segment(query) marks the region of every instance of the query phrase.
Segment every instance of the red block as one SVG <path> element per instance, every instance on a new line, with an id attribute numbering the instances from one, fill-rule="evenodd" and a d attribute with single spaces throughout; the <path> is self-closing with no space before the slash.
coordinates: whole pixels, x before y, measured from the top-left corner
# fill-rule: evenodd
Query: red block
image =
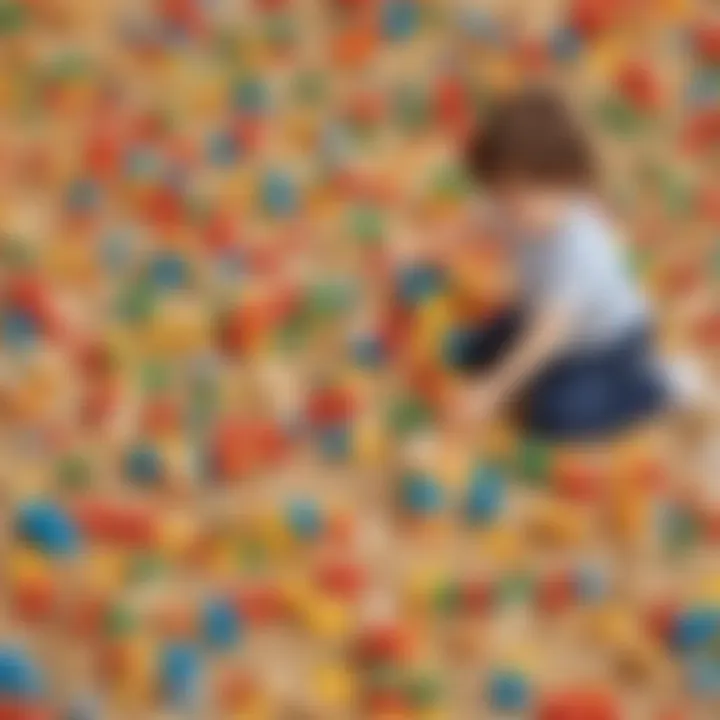
<path id="1" fill-rule="evenodd" d="M 720 21 L 715 21 L 699 26 L 694 33 L 694 43 L 697 53 L 704 59 L 710 62 L 716 63 L 720 62 Z"/>
<path id="2" fill-rule="evenodd" d="M 330 595 L 346 600 L 355 600 L 366 584 L 367 578 L 366 568 L 355 562 L 343 560 L 333 560 L 322 564 L 317 571 L 317 581 L 324 591 Z"/>
<path id="3" fill-rule="evenodd" d="M 308 404 L 307 412 L 308 418 L 313 424 L 321 426 L 328 426 L 344 424 L 350 420 L 356 408 L 354 400 L 350 393 L 340 388 L 329 388 L 316 391 L 312 396 Z"/>
<path id="4" fill-rule="evenodd" d="M 572 604 L 575 599 L 574 584 L 569 574 L 565 573 L 556 573 L 539 580 L 537 590 L 537 603 L 541 610 L 551 613 L 557 613 L 563 611 Z"/>
<path id="5" fill-rule="evenodd" d="M 415 641 L 408 629 L 399 625 L 379 625 L 367 630 L 360 640 L 359 654 L 362 660 L 369 662 L 404 662 L 411 658 L 414 652 Z"/>
<path id="6" fill-rule="evenodd" d="M 0 700 L 0 720 L 51 720 L 56 716 L 48 709 L 34 704 Z"/>
<path id="7" fill-rule="evenodd" d="M 57 589 L 52 580 L 46 578 L 33 580 L 19 584 L 14 590 L 11 597 L 13 610 L 16 617 L 27 622 L 38 622 L 50 618 L 57 608 L 58 595 Z"/>
<path id="8" fill-rule="evenodd" d="M 622 6 L 622 0 L 574 0 L 570 8 L 569 14 L 570 24 L 580 34 L 586 37 L 594 37 L 611 29 L 619 18 L 619 12 Z"/>
<path id="9" fill-rule="evenodd" d="M 261 625 L 281 619 L 287 615 L 287 604 L 281 590 L 276 586 L 268 584 L 256 584 L 252 586 L 241 588 L 234 593 L 234 603 L 242 617 L 250 623 Z"/>
<path id="10" fill-rule="evenodd" d="M 655 68 L 646 63 L 637 61 L 628 63 L 621 68 L 616 78 L 617 87 L 624 98 L 637 108 L 643 111 L 655 111 L 662 105 L 664 97 L 663 89 L 660 78 Z"/>
<path id="11" fill-rule="evenodd" d="M 579 689 L 562 690 L 549 695 L 540 703 L 536 720 L 621 720 L 621 714 L 619 704 L 615 698 L 609 691 L 600 689 Z"/>
<path id="12" fill-rule="evenodd" d="M 491 608 L 494 600 L 493 587 L 489 582 L 482 580 L 471 580 L 462 584 L 461 591 L 461 598 L 462 608 L 466 611 L 472 613 L 483 613 Z"/>
<path id="13" fill-rule="evenodd" d="M 100 499 L 81 500 L 75 507 L 73 514 L 83 534 L 92 539 L 103 542 L 123 544 L 138 547 L 145 547 L 152 546 L 157 540 L 157 523 L 151 512 L 143 508 L 136 506 L 123 505 Z"/>

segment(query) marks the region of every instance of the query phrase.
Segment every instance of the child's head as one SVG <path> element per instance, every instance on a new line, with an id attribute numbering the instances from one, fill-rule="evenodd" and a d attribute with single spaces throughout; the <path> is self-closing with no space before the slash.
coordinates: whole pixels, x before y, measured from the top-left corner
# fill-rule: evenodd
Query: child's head
<path id="1" fill-rule="evenodd" d="M 534 234 L 554 225 L 566 208 L 568 200 L 579 191 L 587 190 L 595 183 L 595 166 L 591 146 L 586 136 L 561 98 L 550 90 L 528 89 L 517 93 L 500 102 L 491 111 L 485 122 L 474 133 L 467 151 L 466 162 L 472 176 L 479 180 L 488 192 L 495 208 L 519 230 Z"/>

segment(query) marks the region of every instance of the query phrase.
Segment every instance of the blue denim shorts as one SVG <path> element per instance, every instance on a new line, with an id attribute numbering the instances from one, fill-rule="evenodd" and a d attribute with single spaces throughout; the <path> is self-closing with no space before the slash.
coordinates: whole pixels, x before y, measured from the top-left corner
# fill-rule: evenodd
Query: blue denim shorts
<path id="1" fill-rule="evenodd" d="M 574 440 L 606 439 L 662 411 L 666 403 L 667 391 L 656 365 L 651 329 L 647 327 L 638 327 L 606 347 L 567 355 L 552 362 L 523 392 L 519 403 L 520 419 L 525 429 L 532 434 L 557 441 Z M 464 329 L 455 334 L 449 353 L 451 362 L 456 368 L 469 372 L 487 370 L 500 360 L 521 329 L 523 322 L 521 313 L 512 312 L 485 326 Z"/>

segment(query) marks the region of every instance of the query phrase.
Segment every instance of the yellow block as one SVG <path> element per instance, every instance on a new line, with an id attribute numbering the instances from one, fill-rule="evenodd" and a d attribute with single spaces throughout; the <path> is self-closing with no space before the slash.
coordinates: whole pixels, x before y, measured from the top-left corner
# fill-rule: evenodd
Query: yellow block
<path id="1" fill-rule="evenodd" d="M 355 675 L 347 669 L 339 665 L 328 665 L 318 669 L 315 674 L 314 683 L 315 694 L 324 706 L 331 706 L 336 708 L 340 706 L 348 706 L 353 702 L 357 689 Z"/>

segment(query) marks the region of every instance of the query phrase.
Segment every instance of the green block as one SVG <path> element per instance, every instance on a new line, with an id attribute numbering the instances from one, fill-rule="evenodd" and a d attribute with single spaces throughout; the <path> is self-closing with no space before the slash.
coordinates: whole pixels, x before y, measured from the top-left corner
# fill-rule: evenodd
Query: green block
<path id="1" fill-rule="evenodd" d="M 521 443 L 518 451 L 517 468 L 521 480 L 534 484 L 540 484 L 548 481 L 552 457 L 550 450 L 546 444 L 536 440 L 528 439 Z"/>
<path id="2" fill-rule="evenodd" d="M 79 455 L 70 455 L 61 459 L 57 468 L 57 475 L 59 483 L 66 489 L 80 489 L 87 488 L 91 481 L 91 472 L 87 460 Z"/>
<path id="3" fill-rule="evenodd" d="M 423 709 L 434 705 L 441 699 L 443 692 L 442 685 L 439 678 L 430 674 L 426 673 L 409 678 L 407 683 L 406 692 L 407 697 L 411 705 L 416 708 Z"/>
<path id="4" fill-rule="evenodd" d="M 23 29 L 27 20 L 27 14 L 23 3 L 10 0 L 4 2 L 0 2 L 0 36 L 12 34 L 18 32 Z"/>
<path id="5" fill-rule="evenodd" d="M 361 206 L 351 209 L 350 214 L 349 223 L 351 236 L 364 244 L 374 244 L 382 241 L 384 228 L 383 223 L 383 219 L 380 213 L 376 208 L 367 206 Z"/>
<path id="6" fill-rule="evenodd" d="M 634 136 L 646 127 L 645 119 L 636 112 L 630 105 L 619 98 L 613 97 L 604 99 L 598 106 L 596 111 L 598 121 L 603 128 L 609 132 L 616 135 L 625 137 Z"/>
<path id="7" fill-rule="evenodd" d="M 411 397 L 399 398 L 390 408 L 388 421 L 393 432 L 401 436 L 406 435 L 414 431 L 422 429 L 428 425 L 431 420 L 431 415 L 428 408 L 417 398 Z"/>
<path id="8" fill-rule="evenodd" d="M 461 602 L 461 595 L 459 587 L 454 583 L 448 582 L 437 588 L 433 597 L 433 605 L 438 612 L 445 614 L 451 614 L 457 611 Z"/>
<path id="9" fill-rule="evenodd" d="M 427 126 L 429 119 L 430 110 L 428 97 L 421 88 L 409 87 L 403 87 L 398 90 L 396 95 L 394 104 L 396 120 L 401 127 L 409 131 L 418 130 Z"/>
<path id="10" fill-rule="evenodd" d="M 500 604 L 511 603 L 523 603 L 529 600 L 533 594 L 534 586 L 533 578 L 526 574 L 514 574 L 506 576 L 500 581 L 497 590 L 497 596 Z"/>
<path id="11" fill-rule="evenodd" d="M 137 626 L 137 617 L 127 608 L 117 605 L 109 609 L 104 621 L 104 628 L 108 635 L 115 637 L 127 635 L 133 631 Z"/>
<path id="12" fill-rule="evenodd" d="M 132 324 L 141 323 L 149 319 L 154 312 L 156 297 L 156 293 L 149 283 L 139 282 L 129 286 L 125 289 L 118 302 L 117 311 L 121 318 Z"/>

